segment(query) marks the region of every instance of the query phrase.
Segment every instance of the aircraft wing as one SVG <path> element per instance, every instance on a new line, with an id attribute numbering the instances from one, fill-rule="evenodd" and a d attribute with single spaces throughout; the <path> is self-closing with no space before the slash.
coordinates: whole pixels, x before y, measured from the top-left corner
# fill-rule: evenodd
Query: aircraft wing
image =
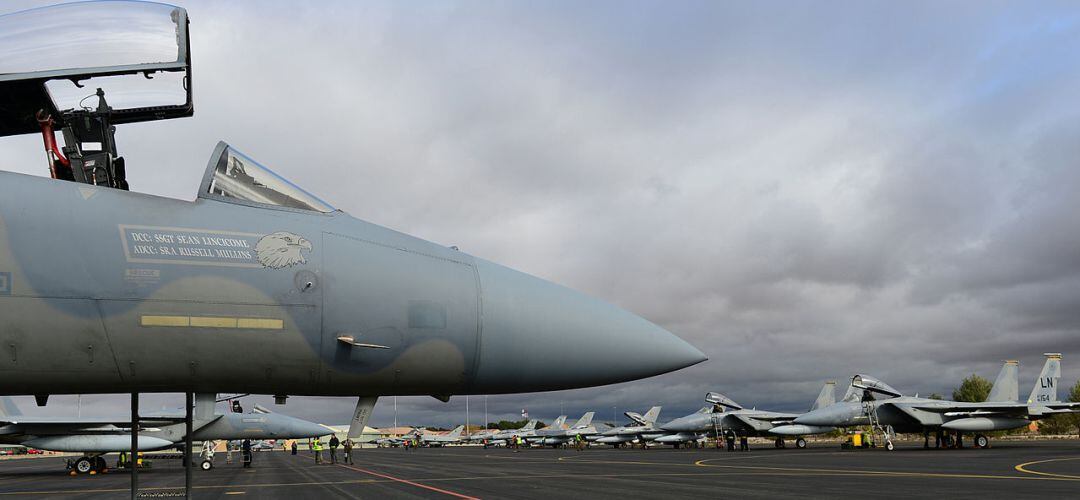
<path id="1" fill-rule="evenodd" d="M 772 427 L 772 423 L 771 422 L 759 419 L 756 414 L 732 414 L 731 416 L 741 424 L 756 431 L 765 431 Z"/>

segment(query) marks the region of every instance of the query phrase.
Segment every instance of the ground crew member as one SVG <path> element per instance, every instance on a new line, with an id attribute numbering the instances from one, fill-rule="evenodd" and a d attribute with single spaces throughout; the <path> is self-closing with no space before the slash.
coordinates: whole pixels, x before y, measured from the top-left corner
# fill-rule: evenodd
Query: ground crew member
<path id="1" fill-rule="evenodd" d="M 735 452 L 735 435 L 733 431 L 728 431 L 726 436 L 727 450 L 729 452 Z"/>
<path id="2" fill-rule="evenodd" d="M 575 437 L 576 445 L 577 450 L 580 451 L 584 449 L 584 441 L 585 441 L 582 435 L 578 433 Z"/>
<path id="3" fill-rule="evenodd" d="M 337 449 L 340 444 L 340 440 L 337 438 L 336 434 L 332 434 L 329 443 L 330 452 L 331 464 L 337 464 L 337 459 L 336 455 Z"/>
<path id="4" fill-rule="evenodd" d="M 293 455 L 297 455 L 298 447 L 297 443 L 294 439 L 291 444 L 291 454 Z"/>
<path id="5" fill-rule="evenodd" d="M 748 440 L 747 436 L 744 435 L 740 437 L 740 451 L 747 451 L 749 450 L 748 445 Z"/>
<path id="6" fill-rule="evenodd" d="M 312 444 L 312 450 L 314 454 L 315 464 L 321 464 L 322 462 L 321 454 L 322 448 L 321 440 L 317 437 L 315 437 Z"/>
<path id="7" fill-rule="evenodd" d="M 354 464 L 351 457 L 351 453 L 353 448 L 352 440 L 347 438 L 344 443 L 343 447 L 344 459 L 344 463 L 349 464 Z"/>
<path id="8" fill-rule="evenodd" d="M 252 445 L 250 439 L 245 439 L 242 443 L 243 467 L 246 468 L 250 468 L 253 459 L 252 450 Z"/>

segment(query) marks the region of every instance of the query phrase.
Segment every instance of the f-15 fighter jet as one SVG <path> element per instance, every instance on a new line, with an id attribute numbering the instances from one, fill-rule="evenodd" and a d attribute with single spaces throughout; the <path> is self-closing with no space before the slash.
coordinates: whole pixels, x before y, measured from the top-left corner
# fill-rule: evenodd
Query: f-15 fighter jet
<path id="1" fill-rule="evenodd" d="M 706 434 L 717 435 L 727 431 L 746 436 L 776 436 L 775 442 L 776 448 L 784 447 L 784 436 L 796 436 L 796 448 L 806 448 L 806 440 L 801 436 L 832 431 L 833 427 L 825 427 L 802 425 L 794 425 L 793 420 L 800 414 L 747 409 L 720 393 L 711 392 L 706 395 L 706 402 L 712 403 L 712 407 L 706 407 L 693 414 L 673 420 L 659 427 L 675 433 L 655 440 L 659 442 L 672 441 L 689 441 L 691 437 L 700 437 Z M 817 398 L 811 407 L 811 411 L 832 405 L 835 401 L 835 382 L 829 380 L 822 388 Z"/>
<path id="2" fill-rule="evenodd" d="M 177 200 L 129 191 L 128 171 L 155 171 L 155 163 L 128 164 L 118 151 L 117 126 L 194 115 L 188 19 L 185 9 L 160 3 L 103 1 L 71 3 L 0 16 L 0 137 L 36 133 L 44 140 L 47 178 L 0 171 L 0 394 L 34 394 L 43 405 L 51 393 L 226 392 L 286 395 L 352 396 L 489 394 L 555 390 L 608 384 L 661 374 L 705 361 L 704 354 L 657 325 L 609 304 L 466 253 L 357 219 L 288 181 L 237 148 L 221 141 L 212 153 L 192 200 Z M 344 154 L 340 163 L 310 167 L 307 175 L 346 176 L 355 171 Z M 162 136 L 156 139 L 162 158 L 193 146 Z M 288 138 L 298 150 L 311 146 L 301 137 L 282 132 L 293 124 L 283 117 L 275 136 Z M 108 86 L 118 79 L 149 86 L 134 96 Z M 175 88 L 180 103 L 145 101 Z M 324 105 L 312 106 L 312 118 L 331 124 Z M 266 86 L 274 85 L 272 62 L 268 62 Z M 336 110 L 340 121 L 352 111 Z"/>
<path id="3" fill-rule="evenodd" d="M 41 450 L 85 453 L 82 457 L 75 460 L 73 469 L 80 473 L 103 470 L 106 465 L 102 455 L 109 452 L 130 450 L 131 419 L 124 417 L 79 417 L 75 418 L 24 416 L 8 397 L 4 397 L 0 409 L 0 443 L 17 444 Z M 255 439 L 297 439 L 330 434 L 331 430 L 319 424 L 272 412 L 258 406 L 250 413 L 215 413 L 215 394 L 196 394 L 192 441 Z M 183 412 L 141 416 L 140 421 L 142 425 L 138 438 L 138 449 L 146 451 L 183 446 L 186 434 Z"/>
<path id="4" fill-rule="evenodd" d="M 866 375 L 855 375 L 850 385 L 863 393 L 861 401 L 847 402 L 802 415 L 795 419 L 796 424 L 845 427 L 860 425 L 871 425 L 884 431 L 887 449 L 894 449 L 891 437 L 894 432 L 922 432 L 925 437 L 924 446 L 929 447 L 929 432 L 942 431 L 956 431 L 958 444 L 962 445 L 962 433 L 976 431 L 975 444 L 979 447 L 988 447 L 989 439 L 983 432 L 1012 429 L 1027 426 L 1033 421 L 1060 413 L 1080 412 L 1080 403 L 1060 402 L 1057 395 L 1057 384 L 1060 377 L 1061 353 L 1046 353 L 1046 362 L 1026 401 L 1019 401 L 1016 381 L 1017 361 L 1006 361 L 986 402 L 960 402 L 905 396 L 885 383 Z M 885 397 L 879 400 L 874 397 Z"/>

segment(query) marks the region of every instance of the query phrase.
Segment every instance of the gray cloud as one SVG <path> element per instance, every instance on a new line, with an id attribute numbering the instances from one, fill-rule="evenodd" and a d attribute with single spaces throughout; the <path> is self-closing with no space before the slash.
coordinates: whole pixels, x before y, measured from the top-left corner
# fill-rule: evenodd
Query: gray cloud
<path id="1" fill-rule="evenodd" d="M 630 384 L 549 394 L 490 396 L 490 413 L 512 418 L 523 408 L 549 419 L 558 413 L 607 412 L 664 403 L 667 417 L 697 409 L 706 390 L 719 390 L 746 404 L 790 410 L 806 407 L 823 381 L 868 371 L 906 392 L 947 392 L 972 371 L 992 378 L 1002 358 L 1022 359 L 1022 386 L 1036 374 L 1043 351 L 1065 351 L 1064 380 L 1071 384 L 1080 374 L 1071 354 L 1080 352 L 1078 225 L 1078 111 L 1080 19 L 1069 4 L 801 3 L 684 2 L 558 3 L 336 3 L 307 6 L 273 3 L 191 3 L 196 117 L 119 130 L 135 190 L 191 200 L 212 144 L 223 138 L 355 216 L 468 251 L 609 300 L 667 327 L 708 353 L 712 361 L 680 372 Z M 439 403 L 429 398 L 399 398 L 399 421 L 448 425 L 463 418 L 464 402 Z M 2 169 L 44 174 L 38 137 L 3 139 Z M 346 421 L 352 401 L 328 398 L 295 398 L 283 411 L 324 421 Z M 123 408 L 124 397 L 86 396 L 96 410 Z M 394 420 L 386 401 L 374 413 L 379 425 Z M 471 398 L 473 419 L 479 420 L 481 396 Z"/>

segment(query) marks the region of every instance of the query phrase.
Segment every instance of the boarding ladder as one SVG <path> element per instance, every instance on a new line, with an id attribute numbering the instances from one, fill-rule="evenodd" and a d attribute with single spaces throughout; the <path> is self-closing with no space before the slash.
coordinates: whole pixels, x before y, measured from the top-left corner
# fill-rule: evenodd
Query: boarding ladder
<path id="1" fill-rule="evenodd" d="M 882 426 L 876 413 L 877 409 L 874 399 L 862 401 L 863 413 L 867 418 L 871 430 L 871 434 L 876 444 L 879 432 L 887 450 L 891 451 L 895 448 L 892 439 L 895 435 L 894 431 L 891 425 L 886 426 Z"/>

